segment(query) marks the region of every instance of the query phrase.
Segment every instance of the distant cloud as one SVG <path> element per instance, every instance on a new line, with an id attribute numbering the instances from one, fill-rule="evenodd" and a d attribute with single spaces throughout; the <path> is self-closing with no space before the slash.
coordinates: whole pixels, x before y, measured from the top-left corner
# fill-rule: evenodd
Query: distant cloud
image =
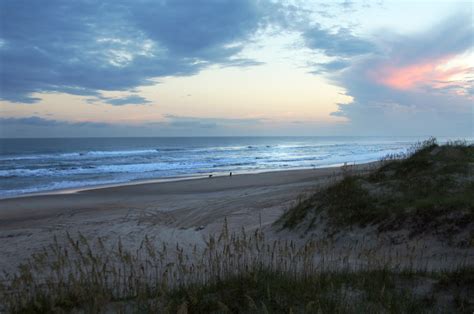
<path id="1" fill-rule="evenodd" d="M 20 126 L 50 127 L 53 126 L 62 126 L 85 127 L 89 127 L 100 128 L 109 126 L 111 125 L 107 123 L 95 122 L 77 122 L 58 120 L 50 119 L 46 119 L 36 116 L 31 116 L 29 117 L 18 117 L 20 118 L 10 117 L 6 118 L 0 117 L 0 125 L 3 127 L 15 125 Z"/>
<path id="2" fill-rule="evenodd" d="M 197 117 L 189 117 L 170 115 L 166 115 L 163 121 L 138 124 L 122 123 L 113 123 L 82 121 L 71 121 L 52 119 L 47 119 L 39 116 L 19 117 L 4 117 L 0 118 L 0 137 L 56 137 L 60 134 L 62 136 L 90 136 L 94 137 L 101 136 L 181 136 L 191 136 L 230 135 L 235 134 L 235 130 L 247 130 L 260 125 L 265 119 L 254 118 L 244 119 Z"/>
<path id="3" fill-rule="evenodd" d="M 255 33 L 271 24 L 285 23 L 285 16 L 292 13 L 291 8 L 268 1 L 238 0 L 214 1 L 196 1 L 108 0 L 99 2 L 83 0 L 71 1 L 51 0 L 45 1 L 23 0 L 5 0 L 0 2 L 0 18 L 2 22 L 0 37 L 0 59 L 2 63 L 0 70 L 1 99 L 23 103 L 33 103 L 41 100 L 32 93 L 57 92 L 99 97 L 102 91 L 126 91 L 136 87 L 151 84 L 155 77 L 191 75 L 212 64 L 227 66 L 248 66 L 261 64 L 259 62 L 237 57 L 244 45 Z M 111 104 L 127 104 L 112 99 Z"/>
<path id="4" fill-rule="evenodd" d="M 102 122 L 80 121 L 69 121 L 65 120 L 49 119 L 37 116 L 31 116 L 27 117 L 4 117 L 0 118 L 0 137 L 5 138 L 12 138 L 25 137 L 29 138 L 48 137 L 85 137 L 118 136 L 119 133 L 122 136 L 142 136 L 147 134 L 143 129 L 130 125 L 122 125 Z"/>
<path id="5" fill-rule="evenodd" d="M 166 116 L 167 121 L 166 123 L 169 127 L 173 128 L 198 129 L 212 129 L 217 128 L 218 125 L 216 121 L 204 118 L 182 117 L 180 117 L 169 115 Z"/>
<path id="6" fill-rule="evenodd" d="M 191 128 L 189 129 L 204 128 L 209 129 L 213 128 L 235 126 L 243 126 L 254 125 L 259 123 L 263 120 L 258 118 L 252 119 L 241 119 L 219 118 L 197 117 L 187 117 L 172 115 L 165 115 L 166 120 L 166 124 L 171 127 L 180 128 Z"/>
<path id="7" fill-rule="evenodd" d="M 152 102 L 138 95 L 131 95 L 126 97 L 120 98 L 106 98 L 106 103 L 116 106 L 131 105 L 141 105 L 150 103 Z"/>

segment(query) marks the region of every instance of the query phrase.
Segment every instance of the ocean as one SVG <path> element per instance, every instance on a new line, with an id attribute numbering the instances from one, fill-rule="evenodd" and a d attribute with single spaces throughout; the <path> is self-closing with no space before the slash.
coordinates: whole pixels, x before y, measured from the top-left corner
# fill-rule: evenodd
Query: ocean
<path id="1" fill-rule="evenodd" d="M 323 167 L 340 165 L 346 163 L 363 163 L 377 160 L 389 154 L 405 153 L 414 143 L 427 138 L 413 137 L 189 137 L 185 138 L 65 138 L 43 139 L 0 139 L 0 198 L 39 192 L 132 182 L 142 180 L 173 178 L 182 178 L 233 173 L 237 174 L 255 172 Z"/>

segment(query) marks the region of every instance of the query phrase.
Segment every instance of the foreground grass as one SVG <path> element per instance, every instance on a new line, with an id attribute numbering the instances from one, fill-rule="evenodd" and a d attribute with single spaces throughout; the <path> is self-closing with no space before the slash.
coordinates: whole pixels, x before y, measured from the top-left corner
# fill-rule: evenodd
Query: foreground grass
<path id="1" fill-rule="evenodd" d="M 174 310 L 184 305 L 191 313 L 210 313 L 214 312 L 255 313 L 396 313 L 467 312 L 472 309 L 468 293 L 472 293 L 473 269 L 464 269 L 454 273 L 442 273 L 410 272 L 398 273 L 385 270 L 325 272 L 302 277 L 284 273 L 270 272 L 262 270 L 243 276 L 238 276 L 209 285 L 193 287 L 174 291 L 169 296 L 169 307 Z M 470 277 L 470 282 L 460 286 L 454 275 L 459 273 Z M 437 297 L 448 297 L 444 302 L 437 302 Z"/>
<path id="2" fill-rule="evenodd" d="M 331 246 L 320 242 L 310 241 L 300 247 L 290 241 L 268 241 L 260 230 L 250 234 L 245 232 L 230 234 L 225 225 L 221 234 L 215 237 L 210 236 L 204 248 L 195 248 L 188 252 L 179 246 L 172 247 L 155 243 L 146 237 L 138 249 L 131 251 L 124 249 L 120 242 L 116 247 L 106 247 L 100 239 L 93 243 L 80 236 L 76 238 L 67 235 L 68 241 L 62 244 L 57 241 L 21 265 L 17 273 L 3 275 L 0 287 L 0 310 L 9 313 L 197 313 L 424 313 L 429 312 L 452 313 L 467 313 L 473 309 L 472 297 L 474 284 L 474 271 L 467 260 L 451 270 L 434 272 L 416 266 L 402 267 L 391 257 L 382 258 L 369 252 L 365 259 L 371 263 L 353 263 L 349 255 L 331 256 Z"/>
<path id="3" fill-rule="evenodd" d="M 405 228 L 410 230 L 410 236 L 433 231 L 442 238 L 447 239 L 466 229 L 474 220 L 474 178 L 473 174 L 474 160 L 474 146 L 461 142 L 449 143 L 440 147 L 433 138 L 414 147 L 406 156 L 391 156 L 382 161 L 382 166 L 367 175 L 359 175 L 345 174 L 341 180 L 303 200 L 284 214 L 278 223 L 284 228 L 293 229 L 303 226 L 308 230 L 314 227 L 318 217 L 325 216 L 334 228 L 340 231 L 342 227 L 376 225 L 380 232 L 397 230 Z M 472 232 L 459 245 L 469 246 L 474 244 Z"/>

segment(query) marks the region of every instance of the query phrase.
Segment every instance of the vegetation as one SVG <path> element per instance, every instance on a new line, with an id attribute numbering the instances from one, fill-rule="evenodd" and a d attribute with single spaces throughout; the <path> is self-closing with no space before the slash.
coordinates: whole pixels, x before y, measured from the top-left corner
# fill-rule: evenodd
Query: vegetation
<path id="1" fill-rule="evenodd" d="M 422 313 L 435 311 L 443 313 L 470 312 L 473 308 L 473 302 L 468 298 L 472 295 L 474 268 L 466 266 L 443 272 L 430 272 L 417 265 L 416 259 L 410 263 L 411 267 L 399 267 L 399 262 L 392 257 L 381 258 L 369 253 L 365 258 L 372 263 L 352 264 L 350 255 L 338 256 L 335 260 L 331 253 L 331 247 L 323 241 L 310 241 L 300 247 L 290 241 L 267 241 L 263 232 L 231 234 L 225 226 L 219 236 L 209 238 L 204 249 L 194 248 L 188 255 L 182 247 L 157 246 L 146 237 L 139 249 L 132 251 L 125 250 L 120 243 L 114 248 L 106 248 L 100 239 L 92 244 L 79 234 L 78 240 L 68 236 L 68 243 L 62 246 L 57 242 L 36 254 L 21 266 L 16 274 L 5 274 L 0 287 L 0 304 L 7 313 L 95 313 L 110 312 L 143 313 L 151 312 L 166 313 L 389 313 Z"/>
<path id="2" fill-rule="evenodd" d="M 340 181 L 315 193 L 308 198 L 301 201 L 287 212 L 278 222 L 284 228 L 293 229 L 303 226 L 308 230 L 314 228 L 317 218 L 323 216 L 328 219 L 334 230 L 342 230 L 342 227 L 376 225 L 379 232 L 398 230 L 402 228 L 408 228 L 411 236 L 432 231 L 442 238 L 447 239 L 460 232 L 474 222 L 474 146 L 461 141 L 439 146 L 434 138 L 415 146 L 407 155 L 388 157 L 381 161 L 381 166 L 367 174 L 359 175 L 346 172 Z M 473 233 L 459 245 L 472 245 Z"/>
<path id="3" fill-rule="evenodd" d="M 171 299 L 174 304 L 173 309 L 179 304 L 185 304 L 188 310 L 193 313 L 231 312 L 238 313 L 244 312 L 251 313 L 412 313 L 428 313 L 434 310 L 441 312 L 467 312 L 471 307 L 468 292 L 472 293 L 473 282 L 460 286 L 454 277 L 462 273 L 472 277 L 473 273 L 472 269 L 461 269 L 454 275 L 450 273 L 443 273 L 443 280 L 437 278 L 442 275 L 424 272 L 406 272 L 402 274 L 381 269 L 370 271 L 349 271 L 327 272 L 301 277 L 296 277 L 286 273 L 260 271 L 244 276 L 238 276 L 224 280 L 212 285 L 199 286 L 195 288 L 178 290 L 172 294 Z M 445 297 L 447 293 L 452 295 L 449 302 L 438 304 L 437 297 Z M 428 293 L 415 294 L 417 289 L 421 290 L 427 283 L 432 290 Z M 449 291 L 447 287 L 453 287 L 455 291 Z"/>

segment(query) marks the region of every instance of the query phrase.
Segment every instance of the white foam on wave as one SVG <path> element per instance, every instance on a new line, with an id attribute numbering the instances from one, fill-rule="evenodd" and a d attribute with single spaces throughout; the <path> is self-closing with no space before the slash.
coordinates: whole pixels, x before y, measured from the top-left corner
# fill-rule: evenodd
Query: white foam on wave
<path id="1" fill-rule="evenodd" d="M 128 180 L 88 180 L 84 181 L 59 181 L 27 188 L 22 189 L 0 190 L 0 196 L 5 197 L 9 197 L 27 194 L 40 193 L 40 192 L 64 190 L 78 188 L 94 186 L 113 184 L 122 183 L 128 182 Z"/>
<path id="2" fill-rule="evenodd" d="M 90 151 L 82 155 L 91 156 L 114 156 L 133 155 L 152 154 L 156 154 L 160 150 L 154 149 L 152 150 L 143 150 L 123 151 Z"/>
<path id="3" fill-rule="evenodd" d="M 193 162 L 157 162 L 149 163 L 127 164 L 102 165 L 98 166 L 84 167 L 54 168 L 56 167 L 32 169 L 24 168 L 4 170 L 0 170 L 0 177 L 8 178 L 11 177 L 57 177 L 75 175 L 98 174 L 129 173 L 140 173 L 157 171 L 180 170 L 186 170 L 204 167 L 209 167 L 208 163 L 195 161 Z"/>
<path id="4" fill-rule="evenodd" d="M 25 160 L 46 159 L 60 159 L 77 158 L 81 158 L 103 156 L 126 156 L 135 155 L 158 154 L 160 150 L 154 149 L 148 149 L 146 150 L 137 150 L 115 151 L 94 151 L 76 152 L 64 153 L 44 154 L 17 156 L 4 156 L 0 157 L 0 160 L 5 161 Z"/>

